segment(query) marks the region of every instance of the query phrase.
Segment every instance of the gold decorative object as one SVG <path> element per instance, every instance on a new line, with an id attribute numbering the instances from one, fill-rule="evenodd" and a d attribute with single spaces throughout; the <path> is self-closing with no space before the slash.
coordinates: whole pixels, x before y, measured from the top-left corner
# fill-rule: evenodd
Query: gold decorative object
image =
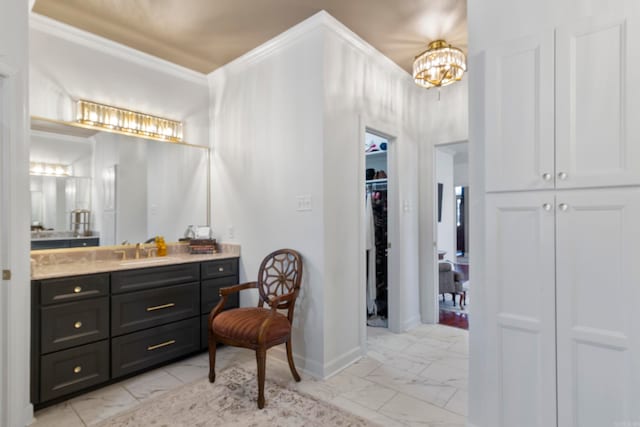
<path id="1" fill-rule="evenodd" d="M 416 56 L 413 66 L 413 77 L 416 84 L 425 88 L 442 87 L 461 80 L 466 69 L 466 58 L 464 54 L 460 49 L 453 47 L 442 40 L 437 40 L 430 43 L 427 50 Z"/>
<path id="2" fill-rule="evenodd" d="M 102 129 L 119 131 L 142 137 L 149 137 L 174 142 L 182 142 L 183 136 L 183 127 L 182 122 L 106 105 L 80 99 L 77 103 L 77 122 L 83 125 Z"/>

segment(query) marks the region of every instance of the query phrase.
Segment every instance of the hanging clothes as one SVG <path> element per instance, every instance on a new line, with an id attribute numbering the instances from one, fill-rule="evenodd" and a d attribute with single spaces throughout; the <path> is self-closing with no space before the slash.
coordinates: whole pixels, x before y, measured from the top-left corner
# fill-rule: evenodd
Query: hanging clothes
<path id="1" fill-rule="evenodd" d="M 377 297 L 376 274 L 376 256 L 375 233 L 375 223 L 372 204 L 372 197 L 371 193 L 367 192 L 365 212 L 365 246 L 367 253 L 367 259 L 368 263 L 367 272 L 367 309 L 369 313 L 376 314 L 376 306 L 375 302 Z"/>

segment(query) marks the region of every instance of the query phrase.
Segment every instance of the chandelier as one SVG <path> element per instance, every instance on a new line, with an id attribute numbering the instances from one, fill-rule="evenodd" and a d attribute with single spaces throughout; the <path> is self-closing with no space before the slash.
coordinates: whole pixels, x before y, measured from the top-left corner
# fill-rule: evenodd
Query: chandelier
<path id="1" fill-rule="evenodd" d="M 416 84 L 426 88 L 446 86 L 457 81 L 461 80 L 466 69 L 466 59 L 464 54 L 460 49 L 453 47 L 442 40 L 437 40 L 430 43 L 427 50 L 415 57 L 413 65 L 413 77 Z"/>

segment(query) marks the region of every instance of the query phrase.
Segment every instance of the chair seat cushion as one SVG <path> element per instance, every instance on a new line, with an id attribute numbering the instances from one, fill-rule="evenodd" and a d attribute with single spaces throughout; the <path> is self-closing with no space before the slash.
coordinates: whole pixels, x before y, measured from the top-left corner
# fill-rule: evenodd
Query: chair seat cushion
<path id="1" fill-rule="evenodd" d="M 259 329 L 264 320 L 272 314 L 270 309 L 251 307 L 244 307 L 225 311 L 217 315 L 213 321 L 213 328 L 214 334 L 220 337 L 229 339 L 253 346 L 257 345 Z M 268 346 L 284 342 L 286 338 L 291 332 L 291 326 L 286 316 L 280 313 L 276 313 L 274 318 L 267 328 L 265 343 Z"/>

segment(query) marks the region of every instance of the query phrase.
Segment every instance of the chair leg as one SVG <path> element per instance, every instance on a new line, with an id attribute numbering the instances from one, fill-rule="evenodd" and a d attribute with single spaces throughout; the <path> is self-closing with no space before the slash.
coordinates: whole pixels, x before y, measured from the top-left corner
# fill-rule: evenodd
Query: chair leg
<path id="1" fill-rule="evenodd" d="M 288 363 L 292 374 L 296 382 L 300 382 L 302 380 L 301 379 L 296 369 L 294 362 L 292 351 L 292 347 L 291 338 L 289 338 L 289 339 L 286 343 L 286 347 Z"/>
<path id="2" fill-rule="evenodd" d="M 215 380 L 215 373 L 216 351 L 216 347 L 217 343 L 210 329 L 209 332 L 208 344 L 209 350 L 209 382 L 214 384 Z"/>
<path id="3" fill-rule="evenodd" d="M 256 350 L 257 369 L 258 379 L 258 408 L 261 409 L 264 407 L 265 402 L 264 391 L 265 376 L 266 354 L 266 349 L 261 348 Z"/>

